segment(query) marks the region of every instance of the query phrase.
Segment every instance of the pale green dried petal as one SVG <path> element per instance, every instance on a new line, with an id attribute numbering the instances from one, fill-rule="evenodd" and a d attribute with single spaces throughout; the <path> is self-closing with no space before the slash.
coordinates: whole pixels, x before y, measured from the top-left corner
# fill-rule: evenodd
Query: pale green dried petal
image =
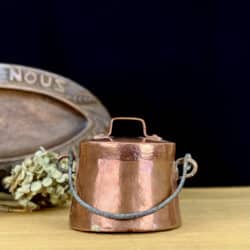
<path id="1" fill-rule="evenodd" d="M 18 201 L 18 202 L 21 206 L 26 207 L 32 210 L 37 209 L 39 206 L 33 202 L 30 201 L 26 199 L 22 199 Z"/>
<path id="2" fill-rule="evenodd" d="M 58 185 L 56 189 L 56 194 L 60 195 L 64 194 L 64 188 L 60 185 Z"/>
<path id="3" fill-rule="evenodd" d="M 47 165 L 44 165 L 44 169 L 51 177 L 52 175 L 57 169 L 56 164 L 51 164 Z"/>
<path id="4" fill-rule="evenodd" d="M 24 184 L 27 184 L 32 182 L 33 178 L 33 173 L 32 173 L 28 171 L 27 173 L 26 171 L 26 175 L 23 181 Z"/>
<path id="5" fill-rule="evenodd" d="M 31 191 L 34 192 L 38 192 L 40 189 L 41 191 L 42 185 L 41 181 L 36 181 L 32 183 L 31 186 Z"/>
<path id="6" fill-rule="evenodd" d="M 8 176 L 4 178 L 3 178 L 2 182 L 3 186 L 7 189 L 9 187 L 13 180 L 13 176 Z"/>
<path id="7" fill-rule="evenodd" d="M 25 199 L 20 199 L 18 202 L 21 206 L 26 207 L 27 207 L 29 200 Z"/>
<path id="8" fill-rule="evenodd" d="M 60 167 L 64 170 L 68 170 L 68 159 L 63 159 L 60 163 Z"/>
<path id="9" fill-rule="evenodd" d="M 19 200 L 24 194 L 21 189 L 20 191 L 19 189 L 15 192 L 14 197 L 16 200 Z"/>
<path id="10" fill-rule="evenodd" d="M 23 164 L 27 166 L 28 164 L 28 166 L 32 164 L 32 160 L 30 158 L 26 158 L 28 159 L 25 159 L 23 163 L 25 163 Z"/>
<path id="11" fill-rule="evenodd" d="M 68 178 L 68 174 L 65 173 L 61 175 L 61 177 L 56 179 L 57 183 L 64 183 Z"/>
<path id="12" fill-rule="evenodd" d="M 26 165 L 24 160 L 21 164 L 21 169 L 26 169 Z"/>
<path id="13" fill-rule="evenodd" d="M 49 194 L 51 194 L 55 193 L 55 190 L 57 190 L 53 187 L 49 187 L 46 189 Z"/>
<path id="14" fill-rule="evenodd" d="M 50 201 L 52 204 L 53 205 L 59 204 L 58 203 L 59 201 L 58 196 L 53 195 L 52 197 L 51 195 Z"/>
<path id="15" fill-rule="evenodd" d="M 50 169 L 57 169 L 57 165 L 54 163 L 48 165 Z"/>
<path id="16" fill-rule="evenodd" d="M 44 157 L 43 160 L 44 165 L 48 165 L 50 161 L 49 157 Z"/>
<path id="17" fill-rule="evenodd" d="M 51 175 L 54 179 L 58 179 L 61 178 L 62 174 L 59 170 L 55 169 L 53 169 L 52 173 L 51 171 Z"/>
<path id="18" fill-rule="evenodd" d="M 25 195 L 25 199 L 30 200 L 32 200 L 34 196 L 34 193 L 30 192 L 29 193 Z"/>
<path id="19" fill-rule="evenodd" d="M 34 169 L 34 173 L 35 172 L 38 174 L 42 174 L 40 173 L 44 172 L 44 168 L 36 165 Z"/>
<path id="20" fill-rule="evenodd" d="M 18 189 L 19 191 L 24 193 L 25 194 L 30 192 L 31 186 L 30 184 L 25 184 L 23 185 Z"/>
<path id="21" fill-rule="evenodd" d="M 19 173 L 19 172 L 22 168 L 22 166 L 20 165 L 16 165 L 12 170 L 11 172 L 13 176 L 14 175 L 15 175 Z"/>
<path id="22" fill-rule="evenodd" d="M 47 177 L 42 180 L 42 185 L 45 187 L 49 187 L 53 182 L 53 180 L 49 177 Z"/>

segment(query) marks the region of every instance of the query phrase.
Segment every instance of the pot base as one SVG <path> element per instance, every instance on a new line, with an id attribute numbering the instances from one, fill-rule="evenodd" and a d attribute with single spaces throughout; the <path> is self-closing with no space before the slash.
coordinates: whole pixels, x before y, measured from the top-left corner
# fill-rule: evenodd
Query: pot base
<path id="1" fill-rule="evenodd" d="M 75 227 L 71 226 L 71 229 L 82 232 L 95 233 L 145 233 L 166 231 L 175 229 L 180 227 L 182 223 L 178 223 L 180 224 L 173 225 L 167 228 L 159 228 L 151 229 L 133 228 L 122 229 L 108 228 L 102 228 L 95 224 L 92 225 L 91 228 L 83 228 Z"/>

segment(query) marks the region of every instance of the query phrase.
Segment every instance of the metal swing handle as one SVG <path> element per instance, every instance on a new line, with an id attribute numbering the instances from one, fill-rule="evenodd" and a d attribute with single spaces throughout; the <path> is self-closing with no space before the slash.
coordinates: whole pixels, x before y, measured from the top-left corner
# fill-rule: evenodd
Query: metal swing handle
<path id="1" fill-rule="evenodd" d="M 126 220 L 133 219 L 141 217 L 152 214 L 163 208 L 170 203 L 173 199 L 177 197 L 181 190 L 184 185 L 186 178 L 189 177 L 188 171 L 192 168 L 191 172 L 194 173 L 197 171 L 197 167 L 198 167 L 197 163 L 193 160 L 190 154 L 186 154 L 184 158 L 182 158 L 183 166 L 183 172 L 178 185 L 175 191 L 168 197 L 158 204 L 153 207 L 143 211 L 132 212 L 128 213 L 113 213 L 106 211 L 101 210 L 89 204 L 85 201 L 81 199 L 74 187 L 73 181 L 72 178 L 72 167 L 74 158 L 74 154 L 72 150 L 71 149 L 68 156 L 69 160 L 68 172 L 69 178 L 69 185 L 70 191 L 72 194 L 75 200 L 82 206 L 90 212 L 107 218 L 119 220 Z M 181 162 L 177 160 L 175 164 L 176 168 L 178 165 Z"/>

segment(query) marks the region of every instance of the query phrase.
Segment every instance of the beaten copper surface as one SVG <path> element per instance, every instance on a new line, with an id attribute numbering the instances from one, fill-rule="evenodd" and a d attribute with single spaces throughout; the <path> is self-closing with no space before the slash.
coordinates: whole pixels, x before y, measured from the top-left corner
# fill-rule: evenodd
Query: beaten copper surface
<path id="1" fill-rule="evenodd" d="M 140 211 L 150 208 L 161 201 L 172 193 L 176 187 L 177 174 L 174 166 L 175 150 L 175 144 L 166 141 L 160 142 L 155 142 L 143 139 L 130 139 L 108 139 L 87 141 L 80 144 L 80 160 L 77 172 L 76 188 L 81 198 L 90 204 L 100 209 L 115 213 L 122 213 Z M 84 231 L 119 232 L 131 232 L 156 231 L 169 229 L 177 227 L 181 224 L 178 199 L 176 198 L 169 205 L 153 214 L 136 219 L 128 220 L 113 220 L 90 213 L 73 200 L 70 215 L 70 223 L 72 228 L 77 230 Z"/>
<path id="2" fill-rule="evenodd" d="M 23 159 L 27 156 L 34 153 L 41 145 L 50 150 L 54 150 L 60 153 L 67 152 L 70 147 L 77 146 L 82 139 L 87 139 L 91 138 L 96 134 L 104 132 L 108 125 L 110 118 L 108 112 L 96 97 L 85 88 L 68 79 L 53 73 L 24 66 L 7 64 L 0 64 L 0 141 L 0 171 L 7 171 L 11 165 Z"/>

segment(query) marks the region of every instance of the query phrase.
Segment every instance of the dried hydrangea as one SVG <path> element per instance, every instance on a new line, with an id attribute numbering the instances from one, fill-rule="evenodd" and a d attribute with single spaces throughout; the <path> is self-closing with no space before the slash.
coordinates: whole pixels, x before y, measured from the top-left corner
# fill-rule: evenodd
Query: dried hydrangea
<path id="1" fill-rule="evenodd" d="M 17 200 L 20 205 L 28 210 L 36 210 L 44 207 L 59 206 L 63 206 L 68 204 L 71 198 L 68 182 L 68 174 L 58 169 L 57 164 L 57 160 L 59 156 L 57 153 L 47 151 L 43 148 L 40 148 L 32 157 L 24 160 L 21 164 L 17 165 L 12 169 L 11 174 L 3 179 L 3 186 L 11 193 L 15 200 Z M 60 163 L 60 167 L 67 172 L 68 168 L 68 159 L 62 159 Z"/>

